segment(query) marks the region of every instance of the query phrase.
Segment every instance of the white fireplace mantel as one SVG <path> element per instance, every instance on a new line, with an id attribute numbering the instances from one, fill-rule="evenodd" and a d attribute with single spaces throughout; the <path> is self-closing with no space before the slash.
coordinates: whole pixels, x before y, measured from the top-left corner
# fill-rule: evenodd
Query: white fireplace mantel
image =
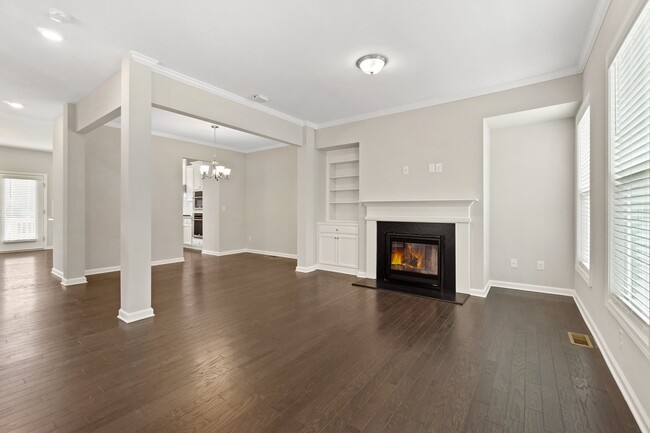
<path id="1" fill-rule="evenodd" d="M 479 200 L 473 199 L 417 199 L 413 200 L 370 200 L 360 201 L 366 208 L 366 277 L 371 278 L 376 278 L 377 254 L 377 221 L 452 223 L 455 224 L 456 246 L 456 292 L 461 293 L 469 293 L 470 283 L 470 238 L 471 206 Z"/>

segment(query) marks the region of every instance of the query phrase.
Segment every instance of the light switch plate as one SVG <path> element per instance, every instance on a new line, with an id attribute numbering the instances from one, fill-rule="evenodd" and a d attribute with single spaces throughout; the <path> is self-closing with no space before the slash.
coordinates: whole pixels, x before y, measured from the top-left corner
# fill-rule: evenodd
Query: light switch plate
<path id="1" fill-rule="evenodd" d="M 409 167 L 408 165 L 404 165 L 402 169 L 404 175 L 408 175 L 409 173 Z"/>
<path id="2" fill-rule="evenodd" d="M 435 165 L 436 171 L 438 173 L 442 173 L 443 171 L 443 164 L 441 163 L 436 163 L 436 167 Z"/>
<path id="3" fill-rule="evenodd" d="M 510 261 L 510 267 L 515 269 L 518 268 L 518 259 L 514 258 L 511 258 Z"/>
<path id="4" fill-rule="evenodd" d="M 537 270 L 544 271 L 545 269 L 545 262 L 540 260 L 541 261 L 537 261 Z"/>
<path id="5" fill-rule="evenodd" d="M 436 172 L 436 164 L 434 163 L 429 163 L 428 170 L 429 168 L 429 172 L 434 173 Z"/>

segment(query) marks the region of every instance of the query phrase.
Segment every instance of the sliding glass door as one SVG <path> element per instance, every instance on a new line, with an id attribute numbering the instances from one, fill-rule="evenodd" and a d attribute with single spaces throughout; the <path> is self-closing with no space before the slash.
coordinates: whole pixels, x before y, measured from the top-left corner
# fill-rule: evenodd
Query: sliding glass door
<path id="1" fill-rule="evenodd" d="M 0 173 L 0 234 L 1 240 L 0 251 L 42 248 L 45 246 L 44 213 L 43 209 L 44 191 L 44 176 L 37 176 Z"/>

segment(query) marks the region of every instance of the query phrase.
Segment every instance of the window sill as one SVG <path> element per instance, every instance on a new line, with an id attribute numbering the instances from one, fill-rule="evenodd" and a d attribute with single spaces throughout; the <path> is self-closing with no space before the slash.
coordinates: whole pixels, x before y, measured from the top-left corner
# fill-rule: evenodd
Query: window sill
<path id="1" fill-rule="evenodd" d="M 609 311 L 616 319 L 629 336 L 632 341 L 637 345 L 646 358 L 650 360 L 650 327 L 637 320 L 626 306 L 622 305 L 620 301 L 617 300 L 613 297 L 609 297 L 611 298 L 606 302 L 606 306 Z"/>
<path id="2" fill-rule="evenodd" d="M 582 278 L 589 288 L 593 288 L 592 287 L 590 280 L 590 274 L 588 270 L 580 263 L 576 263 L 575 269 L 577 274 Z"/>

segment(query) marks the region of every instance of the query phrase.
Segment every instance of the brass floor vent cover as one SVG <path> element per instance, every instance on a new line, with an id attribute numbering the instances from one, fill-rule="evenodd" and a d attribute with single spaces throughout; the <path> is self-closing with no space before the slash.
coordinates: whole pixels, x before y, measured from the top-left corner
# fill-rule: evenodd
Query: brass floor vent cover
<path id="1" fill-rule="evenodd" d="M 571 344 L 575 345 L 589 348 L 593 348 L 593 345 L 589 336 L 588 335 L 572 332 L 568 332 L 569 339 L 571 343 Z"/>

